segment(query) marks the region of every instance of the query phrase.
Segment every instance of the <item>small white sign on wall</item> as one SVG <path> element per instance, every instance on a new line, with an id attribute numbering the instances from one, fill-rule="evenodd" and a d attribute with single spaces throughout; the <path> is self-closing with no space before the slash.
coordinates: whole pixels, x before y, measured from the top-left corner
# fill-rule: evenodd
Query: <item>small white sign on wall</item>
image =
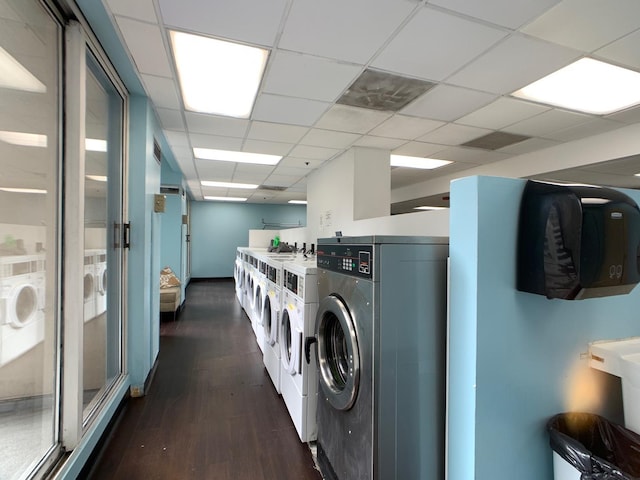
<path id="1" fill-rule="evenodd" d="M 322 229 L 327 228 L 332 226 L 332 210 L 328 210 L 321 213 L 320 218 L 319 226 L 321 230 Z"/>

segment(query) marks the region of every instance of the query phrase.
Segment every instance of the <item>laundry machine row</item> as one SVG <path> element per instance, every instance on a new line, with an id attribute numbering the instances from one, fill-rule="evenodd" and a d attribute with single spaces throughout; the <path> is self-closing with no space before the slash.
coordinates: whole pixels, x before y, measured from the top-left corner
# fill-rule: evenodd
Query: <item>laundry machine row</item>
<path id="1" fill-rule="evenodd" d="M 317 415 L 317 455 L 322 474 L 326 480 L 371 480 L 444 479 L 446 306 L 448 238 L 368 236 L 319 239 L 317 253 L 319 302 L 313 335 L 306 342 L 306 353 L 316 351 L 319 380 Z"/>
<path id="2" fill-rule="evenodd" d="M 26 352 L 44 340 L 45 274 L 45 260 L 44 255 L 18 255 L 0 257 L 0 366 L 8 363 Z"/>

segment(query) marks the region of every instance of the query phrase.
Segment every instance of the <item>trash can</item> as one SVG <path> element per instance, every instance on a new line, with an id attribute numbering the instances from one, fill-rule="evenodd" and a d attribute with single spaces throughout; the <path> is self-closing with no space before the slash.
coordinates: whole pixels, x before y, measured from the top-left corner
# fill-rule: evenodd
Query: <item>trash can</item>
<path id="1" fill-rule="evenodd" d="M 554 480 L 640 480 L 640 435 L 595 414 L 576 412 L 557 414 L 548 421 L 547 426 L 554 457 Z"/>

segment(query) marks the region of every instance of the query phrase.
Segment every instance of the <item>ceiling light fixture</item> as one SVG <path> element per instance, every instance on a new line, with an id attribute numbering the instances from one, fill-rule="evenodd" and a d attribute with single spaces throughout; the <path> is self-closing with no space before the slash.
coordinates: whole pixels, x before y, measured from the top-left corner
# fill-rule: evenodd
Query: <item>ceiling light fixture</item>
<path id="1" fill-rule="evenodd" d="M 513 93 L 513 96 L 541 103 L 581 112 L 599 115 L 604 115 L 619 111 L 640 103 L 640 73 L 590 58 L 583 58 Z"/>
<path id="2" fill-rule="evenodd" d="M 307 201 L 305 200 L 289 200 L 288 203 L 291 204 L 307 205 Z"/>
<path id="3" fill-rule="evenodd" d="M 184 103 L 187 110 L 198 112 L 244 118 L 250 116 L 263 74 L 268 56 L 268 50 L 181 32 L 171 31 L 170 36 Z"/>
<path id="4" fill-rule="evenodd" d="M 417 157 L 398 155 L 390 155 L 390 166 L 423 169 L 433 169 L 441 167 L 451 163 L 451 161 L 436 159 Z"/>
<path id="5" fill-rule="evenodd" d="M 247 198 L 237 197 L 230 197 L 210 196 L 204 196 L 204 200 L 218 201 L 239 202 L 243 202 L 247 200 Z"/>
<path id="6" fill-rule="evenodd" d="M 3 191 L 13 193 L 24 193 L 43 194 L 47 194 L 47 190 L 39 189 L 27 188 L 5 187 L 0 187 L 0 191 Z"/>
<path id="7" fill-rule="evenodd" d="M 447 207 L 427 206 L 420 206 L 418 207 L 414 207 L 414 210 L 433 211 L 439 210 L 443 210 L 447 209 Z"/>
<path id="8" fill-rule="evenodd" d="M 207 181 L 201 181 L 201 185 L 207 187 L 233 188 L 242 189 L 254 189 L 258 188 L 258 185 L 254 184 L 235 183 L 231 182 Z"/>
<path id="9" fill-rule="evenodd" d="M 97 175 L 85 175 L 85 176 L 87 179 L 99 182 L 107 182 L 108 180 L 107 176 Z"/>
<path id="10" fill-rule="evenodd" d="M 100 152 L 107 152 L 107 142 L 106 140 L 87 138 L 85 140 L 85 150 L 89 151 Z"/>
<path id="11" fill-rule="evenodd" d="M 282 156 L 256 153 L 232 151 L 220 150 L 204 148 L 193 148 L 194 156 L 198 159 L 209 160 L 228 161 L 242 163 L 248 163 L 268 165 L 276 165 L 282 158 Z"/>
<path id="12" fill-rule="evenodd" d="M 4 49 L 0 46 L 0 87 L 17 90 L 36 93 L 46 93 L 47 89 L 45 85 L 39 80 L 27 69 Z"/>
<path id="13" fill-rule="evenodd" d="M 42 134 L 37 134 L 21 132 L 7 131 L 0 131 L 0 141 L 13 145 L 22 146 L 46 148 L 47 146 L 47 136 Z"/>

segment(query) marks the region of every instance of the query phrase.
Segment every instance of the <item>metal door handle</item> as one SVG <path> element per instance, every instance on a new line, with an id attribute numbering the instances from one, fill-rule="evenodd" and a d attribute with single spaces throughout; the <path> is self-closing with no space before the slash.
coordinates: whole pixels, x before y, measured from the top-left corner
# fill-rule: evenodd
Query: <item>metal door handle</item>
<path id="1" fill-rule="evenodd" d="M 317 339 L 314 335 L 314 337 L 306 337 L 305 342 L 305 357 L 307 364 L 310 364 L 311 360 L 310 355 L 310 349 L 312 344 L 317 343 Z"/>

